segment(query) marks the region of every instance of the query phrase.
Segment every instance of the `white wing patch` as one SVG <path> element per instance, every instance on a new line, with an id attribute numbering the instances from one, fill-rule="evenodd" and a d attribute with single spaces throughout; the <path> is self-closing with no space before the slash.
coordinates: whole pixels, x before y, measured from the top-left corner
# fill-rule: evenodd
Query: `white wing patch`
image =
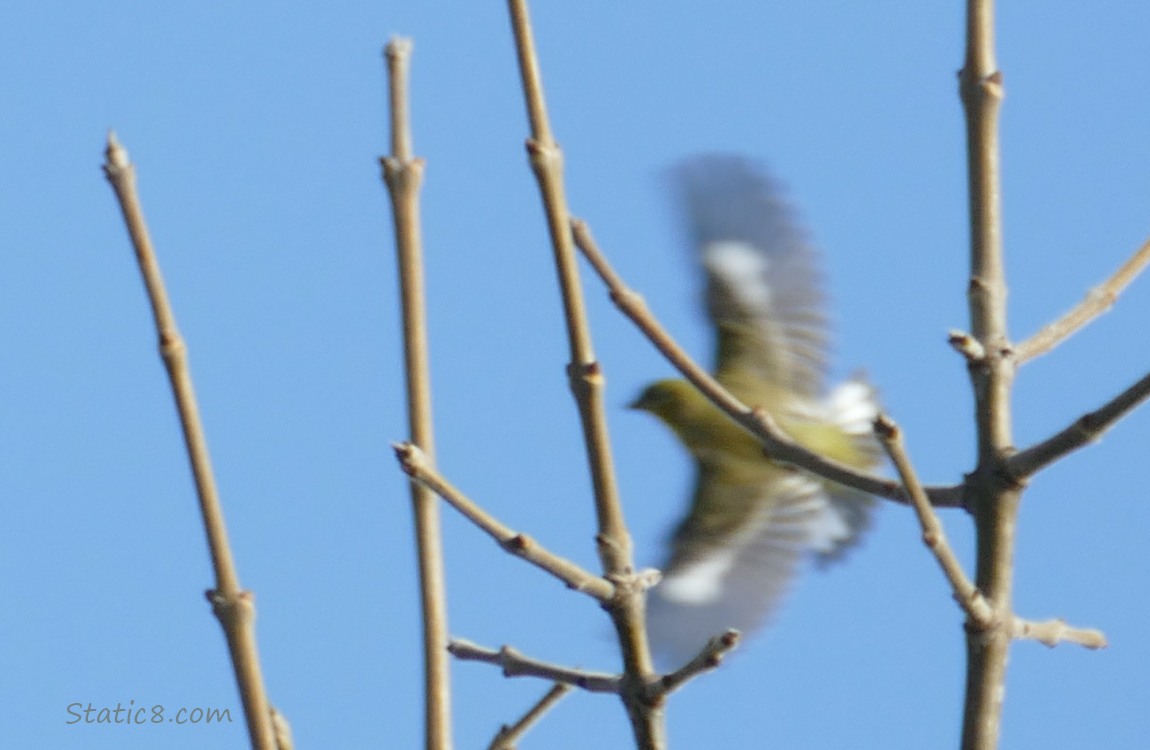
<path id="1" fill-rule="evenodd" d="M 664 578 L 650 593 L 648 601 L 648 629 L 661 659 L 684 660 L 691 657 L 711 637 L 730 627 L 748 632 L 756 629 L 773 614 L 786 592 L 804 555 L 814 546 L 821 527 L 833 514 L 818 482 L 796 473 L 771 488 L 781 501 L 768 508 L 734 538 L 726 540 L 703 557 L 667 572 Z"/>
<path id="2" fill-rule="evenodd" d="M 682 569 L 664 577 L 659 586 L 660 593 L 666 600 L 679 604 L 690 606 L 706 605 L 718 601 L 723 594 L 724 586 L 724 579 L 734 564 L 738 550 L 730 547 L 718 549 L 705 559 L 688 564 Z"/>
<path id="3" fill-rule="evenodd" d="M 873 388 L 862 380 L 852 379 L 839 384 L 828 394 L 825 403 L 832 419 L 847 432 L 854 435 L 871 434 L 873 430 L 873 423 L 878 414 L 878 407 Z"/>
<path id="4" fill-rule="evenodd" d="M 810 537 L 810 549 L 816 553 L 829 554 L 838 549 L 841 545 L 852 537 L 853 531 L 840 514 L 830 504 L 823 506 L 817 520 L 812 523 L 809 529 Z"/>
<path id="5" fill-rule="evenodd" d="M 768 312 L 772 303 L 771 290 L 766 280 L 769 262 L 765 254 L 749 242 L 734 240 L 708 242 L 703 251 L 703 263 L 709 272 L 722 280 L 739 302 L 761 315 Z"/>

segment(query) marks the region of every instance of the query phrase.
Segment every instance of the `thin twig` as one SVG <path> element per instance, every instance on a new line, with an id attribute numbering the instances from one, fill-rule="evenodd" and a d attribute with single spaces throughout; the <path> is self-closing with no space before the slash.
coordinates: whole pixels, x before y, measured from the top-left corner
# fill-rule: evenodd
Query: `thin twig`
<path id="1" fill-rule="evenodd" d="M 590 572 L 573 562 L 552 553 L 527 535 L 515 531 L 488 513 L 444 478 L 431 466 L 423 452 L 409 442 L 392 446 L 403 469 L 413 480 L 438 495 L 479 528 L 493 538 L 502 549 L 533 564 L 557 578 L 570 588 L 583 592 L 604 603 L 608 602 L 615 596 L 615 586 L 605 579 Z"/>
<path id="2" fill-rule="evenodd" d="M 1061 619 L 1057 619 L 1040 622 L 1030 621 L 1015 618 L 1013 625 L 1013 637 L 1017 639 L 1035 640 L 1049 647 L 1053 647 L 1062 642 L 1074 643 L 1090 649 L 1099 649 L 1107 647 L 1108 643 L 1104 634 L 1100 630 L 1077 628 L 1069 626 Z"/>
<path id="3" fill-rule="evenodd" d="M 622 680 L 620 675 L 587 671 L 553 664 L 528 657 L 512 647 L 506 645 L 495 651 L 463 639 L 453 639 L 446 650 L 456 657 L 463 660 L 483 662 L 499 666 L 506 677 L 532 676 L 566 684 L 592 692 L 620 694 Z"/>
<path id="4" fill-rule="evenodd" d="M 994 613 L 989 604 L 968 577 L 950 546 L 939 518 L 924 491 L 905 449 L 901 430 L 894 421 L 884 414 L 880 414 L 874 421 L 875 434 L 886 451 L 908 492 L 922 531 L 922 541 L 935 558 L 951 586 L 954 597 L 970 619 L 984 627 L 991 622 Z"/>
<path id="5" fill-rule="evenodd" d="M 276 750 L 294 750 L 294 743 L 291 728 L 285 717 L 273 706 L 269 706 L 269 710 L 276 746 Z"/>
<path id="6" fill-rule="evenodd" d="M 645 595 L 642 585 L 634 579 L 632 544 L 619 500 L 605 414 L 603 374 L 594 356 L 571 234 L 563 177 L 563 158 L 549 123 L 526 0 L 509 0 L 508 4 L 531 133 L 526 144 L 530 162 L 539 187 L 551 241 L 563 304 L 570 356 L 567 379 L 577 402 L 594 492 L 598 531 L 596 541 L 604 576 L 616 585 L 616 597 L 606 608 L 618 635 L 623 664 L 623 698 L 638 747 L 653 750 L 666 746 L 663 708 L 643 700 L 649 684 L 656 679 L 645 626 Z"/>
<path id="7" fill-rule="evenodd" d="M 624 315 L 628 317 L 677 370 L 728 416 L 761 441 L 767 454 L 774 460 L 789 463 L 835 482 L 902 503 L 907 503 L 908 499 L 899 483 L 867 473 L 807 450 L 779 429 L 767 413 L 744 405 L 686 353 L 653 315 L 640 295 L 629 287 L 613 268 L 595 241 L 588 226 L 583 220 L 572 220 L 572 230 L 576 245 L 607 287 L 612 301 Z M 938 507 L 961 507 L 963 503 L 961 487 L 931 487 L 926 490 L 932 504 Z"/>
<path id="8" fill-rule="evenodd" d="M 1020 481 L 1024 481 L 1046 466 L 1075 450 L 1099 439 L 1107 429 L 1150 396 L 1150 374 L 1148 374 L 1100 408 L 1082 416 L 1053 436 L 1019 452 L 1008 459 L 1007 466 L 1010 475 Z"/>
<path id="9" fill-rule="evenodd" d="M 1123 290 L 1150 262 L 1150 240 L 1148 240 L 1105 282 L 1089 291 L 1083 300 L 1067 313 L 1015 347 L 1016 360 L 1019 365 L 1049 352 L 1074 333 L 1111 308 Z"/>
<path id="10" fill-rule="evenodd" d="M 244 709 L 252 747 L 258 750 L 275 750 L 276 743 L 269 705 L 261 673 L 254 626 L 255 608 L 251 592 L 242 589 L 233 559 L 188 365 L 186 345 L 178 329 L 147 228 L 137 192 L 135 168 L 113 132 L 109 132 L 104 171 L 118 199 L 148 294 L 159 339 L 159 348 L 169 379 L 180 418 L 184 440 L 194 478 L 215 577 L 215 588 L 206 594 L 225 633 Z"/>
<path id="11" fill-rule="evenodd" d="M 488 750 L 515 750 L 517 741 L 548 711 L 573 688 L 568 684 L 556 682 L 549 691 L 526 712 L 518 721 L 511 725 L 503 725 L 489 745 Z"/>
<path id="12" fill-rule="evenodd" d="M 667 695 L 677 690 L 690 680 L 719 666 L 726 654 L 736 647 L 741 637 L 740 631 L 735 630 L 729 630 L 722 634 L 711 638 L 700 652 L 686 664 L 673 672 L 666 674 L 658 684 L 660 689 L 658 695 Z"/>
<path id="13" fill-rule="evenodd" d="M 998 125 L 1003 93 L 1003 78 L 996 65 L 994 43 L 994 5 L 992 0 L 968 0 L 966 7 L 966 47 L 963 67 L 958 78 L 966 126 L 970 217 L 970 276 L 968 292 L 972 336 L 982 351 L 982 357 L 968 366 L 975 398 L 978 464 L 965 481 L 967 504 L 975 518 L 977 558 L 975 584 L 997 616 L 986 623 L 967 620 L 967 673 L 962 744 L 963 750 L 992 750 L 997 747 L 1000 730 L 1008 652 L 1011 640 L 1009 618 L 1012 612 L 1013 561 L 1017 515 L 1022 486 L 1003 481 L 1003 462 L 1012 450 L 1011 388 L 1015 366 L 1008 334 L 1006 301 L 1007 291 L 1002 246 L 1000 155 Z"/>
<path id="14" fill-rule="evenodd" d="M 391 117 L 391 155 L 381 159 L 384 180 L 388 188 L 393 212 L 401 295 L 409 432 L 412 441 L 433 462 L 434 452 L 421 235 L 419 212 L 419 194 L 424 166 L 423 160 L 413 156 L 408 97 L 408 72 L 412 43 L 409 39 L 393 38 L 386 47 Z M 425 697 L 425 738 L 427 750 L 446 750 L 452 746 L 449 660 L 442 649 L 448 640 L 447 613 L 439 509 L 434 494 L 423 485 L 412 481 L 410 489 L 414 515 L 423 626 Z"/>
<path id="15" fill-rule="evenodd" d="M 962 354 L 969 364 L 974 365 L 980 364 L 985 356 L 985 351 L 980 343 L 976 340 L 968 333 L 956 330 L 951 330 L 948 335 L 948 343 L 957 351 Z"/>

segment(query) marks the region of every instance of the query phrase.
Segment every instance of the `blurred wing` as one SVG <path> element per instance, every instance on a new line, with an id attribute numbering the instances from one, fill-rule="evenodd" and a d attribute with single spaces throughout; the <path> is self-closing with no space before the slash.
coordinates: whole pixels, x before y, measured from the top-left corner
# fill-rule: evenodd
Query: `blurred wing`
<path id="1" fill-rule="evenodd" d="M 708 639 L 732 627 L 747 633 L 761 627 L 781 602 L 803 556 L 824 537 L 846 533 L 842 520 L 833 512 L 819 482 L 797 472 L 779 471 L 776 479 L 751 484 L 723 482 L 722 473 L 701 463 L 693 510 L 674 535 L 670 562 L 664 567 L 664 579 L 652 589 L 648 601 L 648 626 L 653 648 L 661 658 L 681 662 L 695 655 Z"/>
<path id="2" fill-rule="evenodd" d="M 851 445 L 852 464 L 861 467 L 873 467 L 881 462 L 884 452 L 874 434 L 873 423 L 879 412 L 877 395 L 873 387 L 859 374 L 831 389 L 822 405 L 826 420 L 837 425 Z M 870 524 L 876 502 L 873 496 L 838 484 L 825 483 L 832 510 L 842 519 L 848 531 L 842 536 L 827 538 L 826 543 L 815 546 L 816 562 L 821 566 L 837 561 L 860 540 Z"/>
<path id="3" fill-rule="evenodd" d="M 814 396 L 821 394 L 825 367 L 827 341 L 817 253 L 804 230 L 794 221 L 793 210 L 783 199 L 777 185 L 761 168 L 740 157 L 715 155 L 697 158 L 681 166 L 676 173 L 685 199 L 692 241 L 700 254 L 707 276 L 706 300 L 709 316 L 720 332 L 716 370 L 721 381 L 768 382 L 784 387 L 791 393 Z"/>

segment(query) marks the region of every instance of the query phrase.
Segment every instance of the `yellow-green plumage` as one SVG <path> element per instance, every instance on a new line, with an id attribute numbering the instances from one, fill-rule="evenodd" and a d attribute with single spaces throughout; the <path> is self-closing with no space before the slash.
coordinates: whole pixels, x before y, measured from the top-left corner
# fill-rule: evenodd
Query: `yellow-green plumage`
<path id="1" fill-rule="evenodd" d="M 826 338 L 815 252 L 768 177 L 754 165 L 737 157 L 713 156 L 686 163 L 679 171 L 692 238 L 707 278 L 707 309 L 716 330 L 716 379 L 744 404 L 764 409 L 785 432 L 807 448 L 860 468 L 875 465 L 880 454 L 869 427 L 877 410 L 872 389 L 859 380 L 850 380 L 826 394 L 824 384 Z M 760 444 L 684 380 L 662 380 L 650 385 L 631 406 L 652 413 L 670 428 L 695 460 L 697 479 L 690 510 L 675 532 L 662 583 L 653 589 L 650 601 L 650 631 L 657 650 L 677 658 L 688 657 L 708 638 L 728 628 L 755 629 L 772 613 L 804 554 L 832 558 L 848 547 L 867 524 L 872 498 L 766 459 Z"/>

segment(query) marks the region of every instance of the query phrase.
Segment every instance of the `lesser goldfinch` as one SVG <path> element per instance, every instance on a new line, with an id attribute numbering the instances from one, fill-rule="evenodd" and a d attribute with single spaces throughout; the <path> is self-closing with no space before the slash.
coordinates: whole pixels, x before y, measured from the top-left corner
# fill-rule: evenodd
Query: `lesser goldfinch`
<path id="1" fill-rule="evenodd" d="M 881 451 L 871 429 L 877 410 L 875 391 L 858 376 L 826 391 L 827 328 L 818 268 L 819 256 L 771 177 L 758 165 L 741 157 L 720 155 L 695 158 L 674 171 L 675 186 L 681 190 L 690 236 L 706 276 L 706 307 L 717 336 L 716 379 L 746 405 L 764 409 L 782 430 L 809 449 L 862 469 L 879 463 Z M 689 511 L 673 535 L 661 582 L 652 589 L 648 600 L 649 633 L 657 655 L 682 660 L 698 652 L 709 638 L 731 628 L 752 632 L 772 615 L 804 556 L 826 561 L 837 557 L 867 527 L 874 498 L 767 459 L 760 444 L 684 380 L 663 380 L 648 386 L 631 406 L 654 414 L 672 430 L 696 462 L 696 483 Z"/>

